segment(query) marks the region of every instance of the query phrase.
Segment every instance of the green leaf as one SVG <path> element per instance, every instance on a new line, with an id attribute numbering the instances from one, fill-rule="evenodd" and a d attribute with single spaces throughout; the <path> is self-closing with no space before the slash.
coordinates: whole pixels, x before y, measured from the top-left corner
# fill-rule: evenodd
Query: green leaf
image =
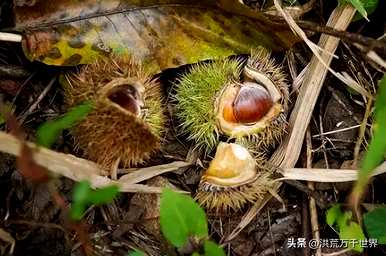
<path id="1" fill-rule="evenodd" d="M 342 213 L 339 204 L 334 205 L 334 206 L 327 210 L 326 217 L 326 223 L 331 226 L 333 226 L 335 224 L 339 217 Z"/>
<path id="2" fill-rule="evenodd" d="M 102 188 L 96 190 L 92 190 L 90 186 L 90 182 L 86 180 L 80 182 L 75 185 L 73 192 L 73 201 L 70 212 L 70 217 L 74 220 L 80 220 L 82 217 L 87 206 L 92 204 L 97 205 L 105 204 L 111 202 L 116 196 L 119 192 L 119 186 L 113 185 Z"/>
<path id="3" fill-rule="evenodd" d="M 363 252 L 363 248 L 360 247 L 359 240 L 364 240 L 365 238 L 363 231 L 359 224 L 351 220 L 352 216 L 352 212 L 348 211 L 342 212 L 341 208 L 342 207 L 338 204 L 330 208 L 327 212 L 326 217 L 326 221 L 328 225 L 333 226 L 336 224 L 337 231 L 339 234 L 340 239 L 356 240 L 356 244 L 348 243 L 349 248 L 359 252 Z"/>
<path id="4" fill-rule="evenodd" d="M 224 256 L 226 255 L 222 247 L 221 247 L 213 241 L 207 240 L 204 244 L 204 248 L 205 256 Z"/>
<path id="5" fill-rule="evenodd" d="M 190 197 L 176 192 L 170 189 L 165 189 L 161 195 L 160 210 L 160 223 L 162 232 L 168 241 L 177 247 L 182 247 L 188 240 L 188 236 L 194 236 L 199 239 L 204 238 L 208 236 L 208 229 L 206 217 L 204 210 Z"/>
<path id="6" fill-rule="evenodd" d="M 363 2 L 363 6 L 367 13 L 367 15 L 369 15 L 373 13 L 376 9 L 378 5 L 379 1 L 380 0 L 366 0 Z M 356 21 L 360 20 L 364 17 L 359 13 L 356 13 L 353 19 L 353 22 Z"/>
<path id="7" fill-rule="evenodd" d="M 89 196 L 92 191 L 90 187 L 90 182 L 86 180 L 84 180 L 82 181 L 77 183 L 74 188 L 73 191 L 73 201 L 76 202 L 87 202 Z"/>
<path id="8" fill-rule="evenodd" d="M 70 211 L 70 218 L 74 220 L 79 220 L 81 219 L 83 215 L 87 205 L 88 197 L 92 191 L 90 187 L 90 183 L 87 181 L 82 181 L 78 183 L 74 186 L 73 193 L 73 197 L 72 195 L 73 200 Z"/>
<path id="9" fill-rule="evenodd" d="M 116 185 L 110 185 L 112 186 L 105 187 L 91 192 L 88 197 L 88 201 L 93 204 L 98 205 L 104 204 L 112 202 L 115 197 L 119 194 L 119 187 Z"/>
<path id="10" fill-rule="evenodd" d="M 361 166 L 358 179 L 356 186 L 356 191 L 361 191 L 367 183 L 370 175 L 375 168 L 385 159 L 386 147 L 386 141 L 384 137 L 386 133 L 386 75 L 384 75 L 378 86 L 378 93 L 375 104 L 375 111 L 374 132 L 370 144 L 363 160 Z"/>
<path id="11" fill-rule="evenodd" d="M 135 251 L 129 252 L 128 256 L 146 256 L 146 254 L 141 251 L 137 250 Z"/>
<path id="12" fill-rule="evenodd" d="M 352 212 L 350 211 L 344 211 L 346 212 L 342 212 L 338 217 L 337 222 L 338 229 L 340 230 L 347 226 L 350 222 L 352 217 Z"/>
<path id="13" fill-rule="evenodd" d="M 86 204 L 82 202 L 73 202 L 70 209 L 70 218 L 73 220 L 77 221 L 81 220 L 86 209 Z"/>
<path id="14" fill-rule="evenodd" d="M 7 120 L 6 119 L 7 115 L 15 113 L 14 112 L 14 110 L 12 106 L 12 103 L 8 102 L 9 101 L 5 101 L 1 103 L 0 108 L 0 125 L 4 124 Z"/>
<path id="15" fill-rule="evenodd" d="M 361 15 L 366 19 L 367 19 L 367 12 L 364 6 L 364 2 L 363 2 L 360 0 L 342 0 L 341 3 L 349 3 L 354 6 Z"/>
<path id="16" fill-rule="evenodd" d="M 354 244 L 354 247 L 352 243 L 348 243 L 348 247 L 353 249 L 353 250 L 358 252 L 362 252 L 363 250 L 359 243 L 360 240 L 364 240 L 366 238 L 361 227 L 360 227 L 358 223 L 352 221 L 347 225 L 341 227 L 339 238 L 345 240 L 345 239 L 352 240 L 354 239 L 358 242 Z"/>
<path id="17" fill-rule="evenodd" d="M 379 244 L 386 244 L 386 206 L 382 206 L 377 208 L 372 211 L 365 214 L 364 215 L 364 225 L 370 238 L 372 238 L 377 239 Z"/>
<path id="18" fill-rule="evenodd" d="M 90 101 L 82 104 L 75 107 L 61 117 L 53 121 L 48 121 L 44 123 L 38 128 L 37 133 L 37 143 L 42 146 L 50 148 L 62 131 L 69 128 L 74 124 L 79 121 L 91 111 L 93 107 Z"/>

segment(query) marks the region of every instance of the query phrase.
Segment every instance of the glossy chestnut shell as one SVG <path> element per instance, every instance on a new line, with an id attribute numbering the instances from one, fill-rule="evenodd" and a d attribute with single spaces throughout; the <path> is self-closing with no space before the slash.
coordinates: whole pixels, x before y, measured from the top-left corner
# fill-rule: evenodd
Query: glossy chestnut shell
<path id="1" fill-rule="evenodd" d="M 239 89 L 235 96 L 233 101 L 228 100 L 224 106 L 223 111 L 223 117 L 226 121 L 234 123 L 240 123 L 245 124 L 258 122 L 259 120 L 267 114 L 273 105 L 272 99 L 268 91 L 262 86 L 254 83 L 246 82 Z"/>
<path id="2" fill-rule="evenodd" d="M 202 178 L 202 182 L 207 182 L 213 185 L 226 186 L 239 186 L 248 183 L 256 179 L 257 173 L 256 168 L 256 164 L 255 160 L 245 147 L 237 144 L 220 142 L 217 148 L 216 153 L 214 158 L 211 162 L 209 167 L 204 174 Z"/>

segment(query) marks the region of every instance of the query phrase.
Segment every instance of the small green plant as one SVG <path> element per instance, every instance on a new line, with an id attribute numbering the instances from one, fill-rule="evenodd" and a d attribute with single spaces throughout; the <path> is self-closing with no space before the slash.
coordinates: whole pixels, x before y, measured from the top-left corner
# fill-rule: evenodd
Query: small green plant
<path id="1" fill-rule="evenodd" d="M 63 130 L 68 129 L 77 122 L 83 118 L 92 110 L 93 106 L 90 102 L 86 102 L 73 108 L 62 116 L 56 120 L 48 121 L 42 124 L 37 130 L 37 143 L 40 145 L 48 148 L 52 146 L 52 145 Z"/>
<path id="2" fill-rule="evenodd" d="M 12 108 L 12 104 L 8 102 L 3 102 L 0 97 L 0 125 L 1 125 L 5 124 L 7 120 L 6 120 L 8 115 L 12 114 L 14 109 Z"/>
<path id="3" fill-rule="evenodd" d="M 174 191 L 170 189 L 165 189 L 161 195 L 160 212 L 160 223 L 162 232 L 165 237 L 171 244 L 180 249 L 187 247 L 195 248 L 195 251 L 191 252 L 194 256 L 204 255 L 205 256 L 225 256 L 224 250 L 218 245 L 208 239 L 208 227 L 206 215 L 203 209 L 190 197 Z"/>
<path id="4" fill-rule="evenodd" d="M 128 256 L 146 256 L 146 254 L 140 251 L 136 250 L 136 251 L 129 252 Z"/>
<path id="5" fill-rule="evenodd" d="M 378 86 L 378 93 L 375 104 L 375 118 L 373 126 L 373 136 L 367 151 L 361 165 L 360 170 L 357 181 L 354 187 L 352 194 L 352 202 L 358 203 L 365 189 L 371 175 L 374 170 L 381 162 L 385 160 L 386 146 L 386 140 L 384 139 L 386 132 L 386 76 L 385 74 Z"/>
<path id="6" fill-rule="evenodd" d="M 385 74 L 378 86 L 378 93 L 375 104 L 375 118 L 373 127 L 374 133 L 367 151 L 361 165 L 357 181 L 353 189 L 350 200 L 355 210 L 369 181 L 370 176 L 374 170 L 381 162 L 385 160 L 386 146 L 386 141 L 384 137 L 386 133 L 386 76 Z M 327 211 L 326 220 L 327 224 L 333 227 L 335 227 L 341 239 L 353 239 L 360 240 L 365 238 L 364 233 L 360 225 L 352 219 L 352 211 L 348 211 L 342 212 L 340 205 L 335 205 Z M 386 225 L 385 221 L 386 217 L 386 206 L 382 206 L 368 213 L 364 214 L 364 218 L 363 223 L 369 237 L 377 240 L 378 244 L 386 244 Z M 357 246 L 351 248 L 356 251 L 361 252 L 364 250 L 357 243 Z"/>
<path id="7" fill-rule="evenodd" d="M 93 190 L 90 186 L 90 183 L 87 181 L 81 181 L 75 185 L 73 192 L 73 201 L 70 210 L 70 216 L 72 220 L 77 221 L 81 220 L 85 211 L 89 205 L 101 205 L 106 204 L 112 202 L 114 198 L 118 195 L 119 191 L 118 186 L 114 185 L 108 186 L 97 190 Z"/>
<path id="8" fill-rule="evenodd" d="M 341 207 L 338 203 L 327 211 L 326 220 L 327 224 L 334 228 L 338 232 L 340 239 L 346 239 L 350 240 L 354 239 L 359 242 L 360 240 L 364 240 L 365 236 L 361 227 L 359 224 L 352 220 L 352 211 L 341 211 Z M 348 247 L 358 252 L 362 252 L 363 249 L 358 242 L 354 245 L 349 243 Z"/>

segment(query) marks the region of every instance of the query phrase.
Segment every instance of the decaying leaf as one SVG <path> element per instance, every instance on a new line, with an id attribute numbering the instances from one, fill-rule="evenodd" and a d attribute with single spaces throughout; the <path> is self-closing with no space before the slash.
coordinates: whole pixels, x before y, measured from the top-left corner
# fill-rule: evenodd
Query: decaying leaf
<path id="1" fill-rule="evenodd" d="M 25 142 L 23 135 L 23 130 L 14 115 L 8 112 L 8 113 L 4 111 L 4 106 L 1 106 L 5 116 L 6 116 L 7 124 L 12 134 L 16 136 L 21 142 L 19 154 L 16 160 L 17 167 L 22 176 L 29 179 L 33 182 L 38 183 L 43 183 L 47 182 L 50 178 L 48 171 L 46 168 L 40 165 L 35 161 L 32 148 Z"/>
<path id="2" fill-rule="evenodd" d="M 200 0 L 196 1 L 180 0 L 132 0 L 80 1 L 60 0 L 53 4 L 48 1 L 39 1 L 33 6 L 15 6 L 16 30 L 24 32 L 23 43 L 23 48 L 27 57 L 31 60 L 38 60 L 50 65 L 72 65 L 89 63 L 96 58 L 117 54 L 131 54 L 150 66 L 150 69 L 156 71 L 202 60 L 242 53 L 249 53 L 250 49 L 261 45 L 274 50 L 280 50 L 288 46 L 287 33 L 268 26 L 255 19 L 242 15 L 235 15 L 217 6 L 215 0 Z"/>

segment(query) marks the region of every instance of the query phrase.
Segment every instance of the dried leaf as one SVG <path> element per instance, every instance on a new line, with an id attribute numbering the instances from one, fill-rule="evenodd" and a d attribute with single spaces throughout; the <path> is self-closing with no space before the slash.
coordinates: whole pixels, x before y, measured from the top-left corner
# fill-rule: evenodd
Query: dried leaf
<path id="1" fill-rule="evenodd" d="M 1 105 L 3 111 L 7 117 L 7 124 L 12 134 L 14 134 L 20 141 L 20 145 L 18 155 L 16 161 L 17 167 L 19 171 L 25 178 L 29 179 L 33 182 L 38 183 L 43 183 L 47 182 L 50 178 L 49 174 L 47 169 L 36 162 L 34 158 L 34 152 L 32 148 L 24 141 L 23 131 L 15 116 L 11 113 L 5 111 L 6 107 Z M 8 148 L 11 145 L 7 144 Z"/>
<path id="2" fill-rule="evenodd" d="M 274 50 L 280 50 L 292 40 L 288 33 L 274 29 L 256 20 L 242 15 L 233 15 L 226 11 L 219 9 L 214 0 L 201 0 L 192 2 L 187 0 L 159 0 L 137 1 L 131 0 L 81 1 L 59 0 L 54 5 L 47 1 L 40 1 L 32 7 L 24 6 L 15 8 L 16 28 L 25 32 L 22 43 L 25 54 L 31 60 L 38 60 L 47 64 L 58 65 L 73 65 L 90 62 L 97 58 L 113 54 L 131 54 L 150 66 L 149 69 L 156 71 L 206 59 L 211 59 L 234 54 L 249 53 L 250 49 L 261 45 Z"/>
<path id="3" fill-rule="evenodd" d="M 48 170 L 41 166 L 42 165 L 37 164 L 33 157 L 33 152 L 25 142 L 24 142 L 21 147 L 21 151 L 19 157 L 17 157 L 17 165 L 18 169 L 24 177 L 29 179 L 34 182 L 41 183 L 47 182 L 48 181 L 50 177 L 49 178 Z"/>

